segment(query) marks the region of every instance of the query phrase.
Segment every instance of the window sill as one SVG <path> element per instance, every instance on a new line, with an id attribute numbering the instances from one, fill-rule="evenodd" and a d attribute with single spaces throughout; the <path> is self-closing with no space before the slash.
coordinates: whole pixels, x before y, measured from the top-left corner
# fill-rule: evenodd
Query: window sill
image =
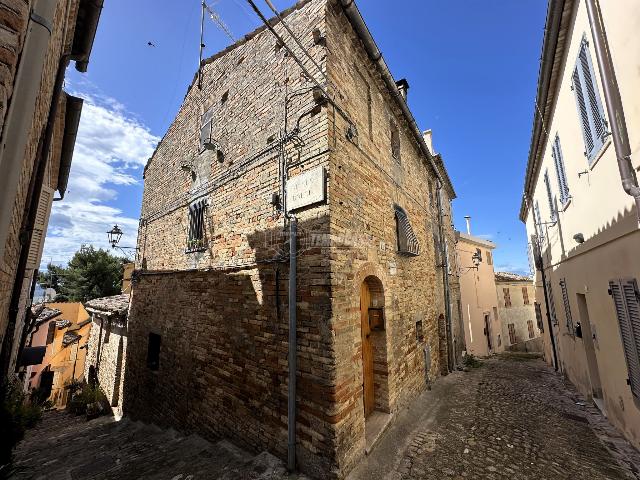
<path id="1" fill-rule="evenodd" d="M 204 252 L 207 250 L 205 246 L 199 246 L 197 247 L 189 248 L 185 249 L 185 254 L 196 253 L 200 252 Z"/>
<path id="2" fill-rule="evenodd" d="M 598 153 L 594 156 L 592 161 L 589 161 L 589 170 L 592 171 L 595 167 L 606 151 L 611 143 L 612 143 L 611 139 L 611 135 L 609 135 L 607 139 L 603 144 Z"/>

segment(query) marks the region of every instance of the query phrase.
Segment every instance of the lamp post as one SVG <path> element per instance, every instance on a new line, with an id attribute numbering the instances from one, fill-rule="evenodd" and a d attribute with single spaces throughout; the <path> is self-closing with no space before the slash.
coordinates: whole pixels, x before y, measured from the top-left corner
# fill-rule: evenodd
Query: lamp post
<path id="1" fill-rule="evenodd" d="M 126 256 L 130 255 L 124 250 L 138 250 L 138 247 L 120 246 L 119 243 L 123 234 L 123 232 L 116 223 L 113 228 L 107 232 L 108 237 L 108 241 L 111 245 L 112 249 L 118 249 L 123 252 Z"/>

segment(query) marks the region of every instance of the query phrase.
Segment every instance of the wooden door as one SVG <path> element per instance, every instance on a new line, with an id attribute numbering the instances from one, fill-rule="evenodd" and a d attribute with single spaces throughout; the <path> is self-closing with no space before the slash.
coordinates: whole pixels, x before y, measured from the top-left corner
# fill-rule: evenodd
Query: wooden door
<path id="1" fill-rule="evenodd" d="M 373 362 L 373 355 L 370 335 L 371 334 L 368 311 L 370 303 L 370 293 L 367 283 L 363 282 L 361 288 L 361 301 L 360 303 L 361 317 L 362 352 L 363 370 L 363 397 L 365 416 L 366 417 L 373 412 L 375 404 L 374 393 Z"/>

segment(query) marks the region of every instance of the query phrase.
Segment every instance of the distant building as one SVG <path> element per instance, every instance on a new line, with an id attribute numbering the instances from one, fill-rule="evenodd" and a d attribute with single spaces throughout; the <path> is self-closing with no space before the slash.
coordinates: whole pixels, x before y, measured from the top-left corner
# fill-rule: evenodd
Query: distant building
<path id="1" fill-rule="evenodd" d="M 68 303 L 49 303 L 41 314 L 34 330 L 30 333 L 28 347 L 32 348 L 44 346 L 46 350 L 45 356 L 40 364 L 27 367 L 26 376 L 29 391 L 39 389 L 43 391 L 43 398 L 48 398 L 56 408 L 64 408 L 69 400 L 69 388 L 72 383 L 82 381 L 84 376 L 86 349 L 86 344 L 91 326 L 88 314 L 81 303 L 72 302 Z"/>
<path id="2" fill-rule="evenodd" d="M 17 359 L 26 340 L 22 327 L 30 322 L 29 309 L 34 272 L 39 267 L 52 204 L 56 190 L 60 201 L 65 194 L 83 101 L 63 91 L 65 70 L 72 59 L 78 72 L 86 71 L 101 11 L 103 0 L 0 0 L 0 207 L 0 376 L 14 374 Z"/>
<path id="3" fill-rule="evenodd" d="M 478 356 L 484 356 L 504 350 L 504 343 L 502 335 L 502 329 L 498 314 L 498 302 L 493 261 L 493 251 L 496 247 L 495 243 L 473 235 L 457 232 L 457 240 L 456 249 L 459 267 L 461 314 L 464 326 L 466 349 L 468 353 Z"/>
<path id="4" fill-rule="evenodd" d="M 543 327 L 540 316 L 536 317 L 536 308 L 540 308 L 535 301 L 535 288 L 532 278 L 508 272 L 495 272 L 495 282 L 498 298 L 498 315 L 501 326 L 501 341 L 506 349 L 514 351 L 542 352 L 542 341 L 540 337 Z"/>
<path id="5" fill-rule="evenodd" d="M 533 124 L 520 218 L 525 223 L 536 265 L 536 300 L 541 306 L 544 329 L 546 358 L 568 377 L 578 390 L 590 398 L 636 447 L 640 447 L 640 273 L 640 188 L 636 177 L 640 166 L 640 95 L 639 83 L 640 61 L 640 3 L 636 0 L 549 0 L 539 73 L 537 96 L 533 106 Z"/>
<path id="6" fill-rule="evenodd" d="M 88 382 L 92 376 L 91 369 L 95 374 L 99 385 L 106 396 L 116 418 L 120 418 L 122 414 L 123 380 L 126 363 L 127 343 L 127 319 L 130 297 L 128 293 L 109 297 L 98 298 L 85 303 L 85 307 L 91 316 L 91 330 L 87 345 L 87 358 L 85 363 L 84 376 Z"/>

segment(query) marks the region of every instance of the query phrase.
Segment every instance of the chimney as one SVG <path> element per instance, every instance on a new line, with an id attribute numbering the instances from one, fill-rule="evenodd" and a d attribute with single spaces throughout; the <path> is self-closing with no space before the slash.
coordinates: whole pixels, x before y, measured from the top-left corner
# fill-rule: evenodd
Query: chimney
<path id="1" fill-rule="evenodd" d="M 409 85 L 406 79 L 405 80 L 404 78 L 397 81 L 396 84 L 399 92 L 405 101 L 406 103 L 407 99 L 407 96 L 409 88 Z"/>
<path id="2" fill-rule="evenodd" d="M 467 230 L 467 234 L 470 235 L 471 235 L 471 227 L 470 223 L 471 217 L 467 215 L 467 216 L 464 217 L 466 221 Z"/>
<path id="3" fill-rule="evenodd" d="M 433 130 L 429 129 L 423 132 L 423 138 L 428 148 L 430 153 L 433 155 L 435 155 L 432 142 L 432 131 Z"/>

